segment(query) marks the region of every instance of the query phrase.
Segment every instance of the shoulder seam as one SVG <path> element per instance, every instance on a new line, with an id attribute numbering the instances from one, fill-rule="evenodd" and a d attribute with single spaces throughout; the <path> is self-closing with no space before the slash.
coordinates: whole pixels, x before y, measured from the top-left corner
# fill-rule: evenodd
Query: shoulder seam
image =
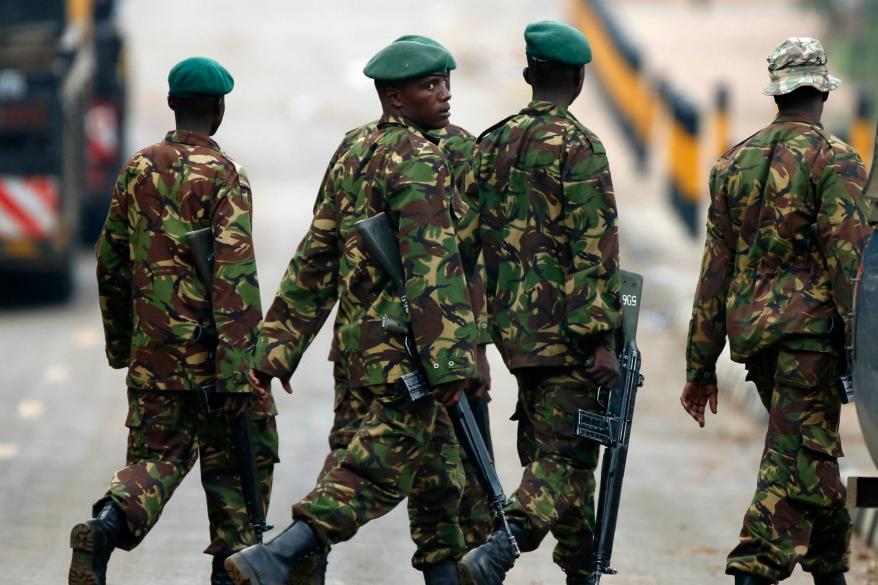
<path id="1" fill-rule="evenodd" d="M 494 130 L 505 124 L 510 120 L 518 116 L 520 114 L 516 113 L 509 116 L 499 121 L 491 126 L 485 130 L 477 137 L 476 142 L 477 144 L 480 143 L 485 136 Z"/>

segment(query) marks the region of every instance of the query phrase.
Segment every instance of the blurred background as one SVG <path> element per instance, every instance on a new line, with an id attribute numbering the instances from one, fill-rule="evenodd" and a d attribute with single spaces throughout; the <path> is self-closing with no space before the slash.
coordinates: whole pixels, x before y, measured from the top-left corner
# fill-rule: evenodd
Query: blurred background
<path id="1" fill-rule="evenodd" d="M 679 407 L 686 331 L 701 255 L 708 169 L 723 151 L 772 121 L 774 102 L 760 93 L 767 80 L 766 56 L 787 36 L 816 36 L 826 44 L 830 70 L 845 82 L 826 104 L 825 127 L 851 142 L 871 162 L 878 83 L 878 0 L 436 0 L 416 3 L 391 0 L 314 2 L 206 0 L 0 0 L 0 505 L 0 583 L 66 583 L 69 527 L 85 518 L 125 456 L 125 374 L 105 365 L 92 250 L 121 163 L 138 149 L 161 140 L 174 123 L 166 104 L 168 70 L 181 59 L 198 54 L 216 58 L 237 80 L 216 141 L 248 169 L 254 193 L 255 240 L 264 307 L 268 307 L 291 254 L 309 225 L 311 206 L 327 161 L 346 131 L 380 116 L 379 103 L 361 68 L 374 53 L 401 34 L 427 34 L 449 47 L 460 66 L 453 74 L 452 121 L 476 134 L 527 104 L 530 93 L 522 78 L 525 24 L 540 19 L 564 20 L 584 30 L 595 52 L 583 93 L 571 110 L 605 141 L 619 204 L 623 266 L 646 276 L 639 338 L 647 382 L 639 396 L 614 559 L 619 575 L 604 580 L 610 585 L 698 584 L 730 582 L 722 571 L 754 488 L 765 423 L 753 390 L 744 383 L 742 367 L 722 362 L 720 412 L 700 431 Z M 289 521 L 290 505 L 310 489 L 325 455 L 333 403 L 326 330 L 316 340 L 293 379 L 294 396 L 277 393 L 282 452 L 268 521 L 280 527 Z M 156 529 L 138 550 L 112 556 L 110 583 L 207 583 L 209 570 L 205 505 L 197 477 L 185 480 Z M 327 581 L 333 584 L 421 583 L 408 561 L 412 551 L 404 508 L 366 526 L 354 540 L 334 548 Z M 494 441 L 500 475 L 509 492 L 521 475 L 514 446 L 514 381 L 492 349 Z M 874 538 L 876 515 L 858 510 L 850 584 L 878 583 Z M 551 561 L 551 536 L 538 552 L 522 557 L 506 582 L 516 585 L 560 583 L 564 578 Z M 852 406 L 844 410 L 845 475 L 876 475 Z M 798 571 L 789 582 L 804 585 L 811 580 Z"/>

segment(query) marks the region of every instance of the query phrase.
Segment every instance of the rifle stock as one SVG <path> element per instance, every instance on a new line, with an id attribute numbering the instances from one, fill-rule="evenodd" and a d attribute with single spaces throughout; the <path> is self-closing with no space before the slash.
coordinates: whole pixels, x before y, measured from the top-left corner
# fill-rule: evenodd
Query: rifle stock
<path id="1" fill-rule="evenodd" d="M 516 558 L 520 554 L 517 543 L 506 520 L 504 508 L 512 502 L 505 494 L 495 469 L 491 455 L 465 395 L 454 407 L 447 409 L 459 441 L 473 465 L 480 484 L 495 514 L 500 521 L 512 545 Z M 370 255 L 386 275 L 390 277 L 397 289 L 407 316 L 411 318 L 405 286 L 404 271 L 397 240 L 388 217 L 382 212 L 364 220 L 359 221 L 355 225 Z M 406 330 L 406 348 L 417 370 L 402 377 L 406 388 L 429 388 L 429 383 L 421 368 L 420 361 L 414 346 L 410 322 Z M 429 392 L 409 391 L 411 397 L 430 396 Z M 417 378 L 416 382 L 409 383 L 405 378 Z M 393 320 L 397 326 L 405 326 Z"/>
<path id="2" fill-rule="evenodd" d="M 211 226 L 188 232 L 183 236 L 193 257 L 196 272 L 200 280 L 207 286 L 208 290 L 212 288 L 213 280 L 213 265 L 214 261 L 213 244 L 213 235 Z"/>

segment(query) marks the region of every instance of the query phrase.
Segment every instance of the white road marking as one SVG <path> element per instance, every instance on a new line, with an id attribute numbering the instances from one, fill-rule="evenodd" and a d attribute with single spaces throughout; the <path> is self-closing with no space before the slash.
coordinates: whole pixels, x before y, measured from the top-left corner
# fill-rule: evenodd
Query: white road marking
<path id="1" fill-rule="evenodd" d="M 8 443 L 0 443 L 0 460 L 4 460 L 13 458 L 17 455 L 18 449 L 17 445 Z"/>
<path id="2" fill-rule="evenodd" d="M 35 419 L 41 417 L 45 411 L 45 406 L 43 401 L 35 400 L 20 401 L 17 407 L 17 414 L 20 419 L 27 420 Z"/>
<path id="3" fill-rule="evenodd" d="M 61 365 L 55 365 L 47 368 L 44 372 L 44 382 L 49 383 L 63 383 L 70 380 L 70 373 L 68 367 Z"/>

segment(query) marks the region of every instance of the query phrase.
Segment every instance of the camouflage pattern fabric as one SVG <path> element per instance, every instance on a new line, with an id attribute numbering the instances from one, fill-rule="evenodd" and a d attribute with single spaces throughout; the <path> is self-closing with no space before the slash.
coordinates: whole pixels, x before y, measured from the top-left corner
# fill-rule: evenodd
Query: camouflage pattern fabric
<path id="1" fill-rule="evenodd" d="M 433 458 L 431 463 L 423 464 L 418 471 L 419 476 L 409 496 L 408 508 L 413 538 L 421 555 L 422 540 L 419 535 L 429 535 L 433 521 L 430 517 L 435 514 L 424 504 L 450 506 L 458 509 L 459 523 L 468 549 L 483 544 L 492 531 L 492 513 L 477 478 L 475 470 L 461 449 L 457 450 L 461 456 L 465 478 L 463 491 L 459 500 L 426 502 L 434 496 L 421 490 L 432 492 L 435 488 L 434 484 L 442 484 L 437 478 L 445 475 L 452 476 L 446 481 L 457 481 L 457 466 L 449 463 L 448 445 L 457 445 L 456 436 L 443 436 L 446 426 L 441 428 L 443 435 L 435 437 L 432 443 L 440 452 L 439 456 Z M 370 408 L 372 396 L 368 389 L 348 386 L 338 374 L 340 368 L 336 365 L 334 418 L 329 437 L 330 453 L 326 458 L 319 476 L 324 476 L 342 460 L 347 449 Z M 422 478 L 421 474 L 427 474 L 432 480 Z M 470 399 L 471 404 L 476 400 L 485 400 L 485 398 Z"/>
<path id="2" fill-rule="evenodd" d="M 486 543 L 493 529 L 493 513 L 487 501 L 486 496 L 479 483 L 477 472 L 461 446 L 460 451 L 464 475 L 464 486 L 458 507 L 459 522 L 468 550 Z M 472 407 L 476 408 L 475 402 L 479 400 L 488 401 L 487 397 L 468 399 Z"/>
<path id="3" fill-rule="evenodd" d="M 359 428 L 338 462 L 319 479 L 314 489 L 293 507 L 293 517 L 305 520 L 325 542 L 332 544 L 350 539 L 362 525 L 387 513 L 408 496 L 410 502 L 412 537 L 418 547 L 412 561 L 416 569 L 450 559 L 460 559 L 466 548 L 459 526 L 456 502 L 460 499 L 464 481 L 458 445 L 447 413 L 436 401 L 427 399 L 412 404 L 397 394 L 393 386 L 371 386 L 354 389 L 355 393 L 366 393 L 370 404 L 368 415 L 360 419 Z"/>
<path id="4" fill-rule="evenodd" d="M 254 363 L 256 368 L 278 377 L 289 377 L 338 298 L 339 302 L 338 358 L 351 385 L 368 386 L 394 382 L 413 367 L 399 336 L 388 335 L 380 326 L 383 314 L 408 322 L 390 279 L 363 253 L 364 247 L 354 224 L 381 211 L 388 212 L 397 232 L 405 271 L 407 292 L 412 311 L 414 336 L 426 374 L 433 385 L 474 377 L 477 333 L 451 216 L 449 192 L 453 189 L 452 178 L 443 156 L 435 143 L 402 118 L 384 116 L 377 129 L 340 156 L 327 179 L 328 196 L 319 201 L 310 230 L 294 256 L 262 327 Z"/>
<path id="5" fill-rule="evenodd" d="M 867 175 L 855 150 L 823 129 L 822 125 L 780 115 L 771 125 L 731 149 L 714 165 L 710 180 L 711 199 L 703 261 L 690 324 L 687 357 L 687 380 L 715 381 L 715 364 L 728 336 L 732 359 L 740 363 L 794 335 L 800 349 L 821 351 L 827 336 L 851 332 L 853 284 L 869 229 L 865 221 L 865 203 L 861 193 Z"/>
<path id="6" fill-rule="evenodd" d="M 598 454 L 597 445 L 574 435 L 576 409 L 594 407 L 595 389 L 579 367 L 598 344 L 614 350 L 614 332 L 621 324 L 617 215 L 611 177 L 605 150 L 600 140 L 565 109 L 548 102 L 533 101 L 519 113 L 488 129 L 478 140 L 473 163 L 474 180 L 468 187 L 468 201 L 479 201 L 480 236 L 486 267 L 486 288 L 494 342 L 518 380 L 519 392 L 517 411 L 520 457 L 525 470 L 508 517 L 528 533 L 521 550 L 534 550 L 550 530 L 556 538 L 555 561 L 571 576 L 587 576 L 592 561 L 594 470 Z"/>
<path id="7" fill-rule="evenodd" d="M 596 388 L 578 367 L 536 367 L 516 370 L 519 392 L 515 418 L 518 422 L 518 453 L 525 472 L 515 495 L 516 502 L 506 510 L 509 520 L 524 528 L 527 535 L 526 542 L 519 543 L 524 551 L 535 550 L 550 531 L 557 541 L 553 556 L 555 562 L 570 576 L 589 576 L 593 559 L 595 469 L 598 459 L 598 444 L 575 435 L 575 422 L 577 409 L 592 410 L 596 408 Z"/>
<path id="8" fill-rule="evenodd" d="M 437 141 L 452 174 L 452 181 L 457 189 L 448 191 L 452 197 L 452 209 L 465 207 L 466 203 L 458 196 L 466 189 L 472 154 L 475 143 L 475 137 L 463 128 L 450 124 L 444 128 L 430 131 L 429 135 Z M 483 344 L 491 342 L 485 291 L 484 262 L 480 255 L 474 269 L 467 280 L 471 304 L 475 315 L 479 333 L 478 343 Z M 329 162 L 319 189 L 314 208 L 315 215 L 323 200 L 330 196 L 327 188 L 333 168 L 341 156 L 351 150 L 378 129 L 378 121 L 374 121 L 347 132 Z M 349 325 L 341 314 L 337 314 L 334 326 L 333 337 L 329 360 L 334 361 L 338 360 L 339 331 Z M 452 214 L 453 221 L 459 218 Z"/>
<path id="9" fill-rule="evenodd" d="M 476 138 L 463 128 L 450 124 L 444 128 L 432 131 L 430 135 L 439 139 L 439 146 L 450 166 L 456 190 L 453 208 L 466 208 L 470 203 L 464 196 L 472 179 L 471 167 Z M 484 254 L 480 253 L 472 270 L 467 278 L 470 294 L 470 299 L 479 332 L 478 344 L 487 344 L 492 342 L 489 316 L 486 295 Z M 471 213 L 478 213 L 476 208 Z M 455 216 L 455 220 L 461 219 Z"/>
<path id="10" fill-rule="evenodd" d="M 763 93 L 767 95 L 781 95 L 790 93 L 798 88 L 808 86 L 813 87 L 822 92 L 829 92 L 839 87 L 841 83 L 839 79 L 829 74 L 827 66 L 828 59 L 825 51 L 819 40 L 807 37 L 790 37 L 782 42 L 772 53 L 768 58 L 768 70 L 771 83 L 763 88 Z"/>
<path id="11" fill-rule="evenodd" d="M 392 392 L 392 383 L 414 367 L 399 336 L 390 335 L 381 328 L 382 314 L 408 321 L 392 283 L 367 255 L 354 223 L 385 210 L 395 225 L 406 277 L 407 295 L 412 309 L 414 340 L 420 351 L 421 365 L 433 385 L 474 377 L 476 330 L 451 216 L 453 184 L 448 165 L 435 142 L 401 117 L 383 116 L 375 131 L 350 145 L 330 169 L 310 229 L 293 258 L 260 333 L 254 366 L 281 378 L 293 373 L 301 356 L 339 298 L 336 363 L 345 381 L 357 392 L 369 393 L 361 401 L 369 406 L 340 462 L 319 479 L 314 491 L 294 507 L 294 516 L 306 519 L 328 545 L 347 539 L 364 523 L 389 511 L 411 493 L 416 482 L 422 482 L 442 504 L 430 503 L 427 512 L 435 514 L 431 534 L 442 546 L 413 560 L 419 566 L 461 556 L 464 549 L 455 507 L 463 484 L 456 441 L 432 442 L 437 428 L 450 425 L 446 414 L 433 399 L 411 405 Z M 457 471 L 433 476 L 428 471 L 437 457 Z"/>
<path id="12" fill-rule="evenodd" d="M 612 348 L 613 336 L 607 334 L 621 325 L 619 290 L 617 214 L 608 162 L 603 144 L 565 109 L 548 102 L 535 101 L 520 112 L 485 132 L 479 139 L 473 165 L 477 195 L 470 198 L 479 202 L 481 221 L 480 235 L 486 268 L 486 285 L 493 339 L 509 367 L 580 365 L 593 344 L 603 343 Z"/>
<path id="13" fill-rule="evenodd" d="M 784 344 L 778 349 L 768 350 L 747 362 L 748 379 L 754 382 L 769 414 L 769 426 L 754 498 L 745 516 L 739 545 L 729 554 L 727 572 L 756 574 L 772 580 L 782 580 L 789 577 L 798 562 L 805 571 L 821 575 L 848 571 L 851 520 L 845 506 L 845 490 L 840 478 L 837 458 L 843 456 L 838 429 L 841 403 L 833 385 L 841 365 L 839 353 L 829 344 L 820 352 L 798 350 L 795 343 Z"/>
<path id="14" fill-rule="evenodd" d="M 367 393 L 348 386 L 344 378 L 344 370 L 337 365 L 334 369 L 335 387 L 334 419 L 329 438 L 331 452 L 324 464 L 322 475 L 330 469 L 341 456 L 358 428 L 360 420 L 368 410 Z M 486 540 L 491 531 L 492 515 L 472 467 L 464 456 L 463 461 L 466 477 L 466 484 L 460 505 L 460 515 L 461 527 L 469 547 L 477 546 Z M 439 145 L 453 174 L 453 180 L 459 193 L 464 187 L 476 138 L 463 128 L 450 124 L 444 128 L 431 131 L 430 136 L 439 139 Z M 479 343 L 490 343 L 490 335 L 484 289 L 484 264 L 479 257 L 474 273 L 468 280 L 471 304 L 476 315 L 479 332 Z M 315 212 L 327 194 L 328 179 L 335 164 L 341 156 L 376 130 L 379 122 L 375 121 L 348 132 L 330 160 L 315 203 Z M 335 322 L 330 360 L 337 361 L 339 340 L 338 333 L 346 324 L 337 318 Z"/>
<path id="15" fill-rule="evenodd" d="M 205 135 L 183 131 L 169 132 L 164 141 L 134 154 L 118 177 L 107 219 L 96 246 L 97 274 L 108 361 L 113 368 L 128 368 L 127 384 L 130 388 L 161 390 L 192 390 L 214 381 L 223 392 L 251 392 L 245 375 L 262 316 L 251 230 L 251 192 L 245 171 Z M 196 275 L 192 256 L 184 241 L 184 233 L 209 226 L 213 228 L 215 254 L 213 288 L 209 292 Z M 200 326 L 217 335 L 219 344 L 213 361 L 203 347 L 193 341 L 193 333 Z"/>
<path id="16" fill-rule="evenodd" d="M 255 543 L 240 485 L 239 464 L 232 448 L 228 419 L 224 414 L 205 415 L 198 404 L 195 393 L 179 391 L 150 391 L 128 389 L 129 410 L 126 424 L 129 428 L 126 467 L 116 473 L 105 496 L 93 506 L 96 514 L 108 499 L 112 500 L 125 515 L 129 534 L 118 544 L 119 548 L 130 550 L 139 544 L 159 519 L 163 509 L 180 483 L 199 458 L 202 483 L 206 495 L 211 541 L 205 552 L 222 558 Z M 268 394 L 251 407 L 249 416 L 258 480 L 266 513 L 270 497 L 274 464 L 278 462 L 278 438 L 275 419 L 277 412 L 272 396 Z"/>

